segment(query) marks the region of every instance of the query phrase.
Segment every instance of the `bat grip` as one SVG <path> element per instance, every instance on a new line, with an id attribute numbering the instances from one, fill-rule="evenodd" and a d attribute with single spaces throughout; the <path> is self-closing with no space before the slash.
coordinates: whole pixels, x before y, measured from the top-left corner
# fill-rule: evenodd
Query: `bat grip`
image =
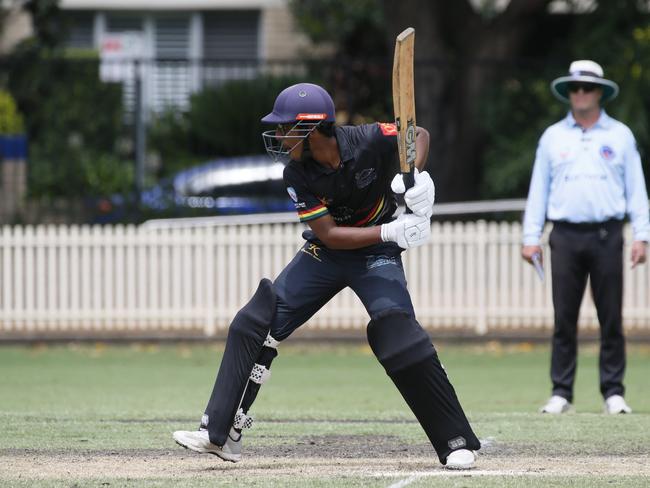
<path id="1" fill-rule="evenodd" d="M 408 172 L 402 173 L 405 190 L 406 191 L 414 186 L 415 182 L 414 181 L 414 171 L 412 170 Z M 406 213 L 408 214 L 412 213 L 411 209 L 406 206 Z"/>

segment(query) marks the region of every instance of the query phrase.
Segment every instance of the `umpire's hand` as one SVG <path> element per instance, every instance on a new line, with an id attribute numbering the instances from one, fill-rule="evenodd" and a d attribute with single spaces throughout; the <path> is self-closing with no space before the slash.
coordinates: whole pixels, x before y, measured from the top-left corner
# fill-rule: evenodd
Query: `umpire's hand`
<path id="1" fill-rule="evenodd" d="M 630 259 L 632 264 L 631 267 L 632 268 L 636 267 L 638 264 L 642 264 L 646 262 L 646 251 L 647 243 L 644 241 L 633 241 L 631 249 L 631 254 Z"/>
<path id="2" fill-rule="evenodd" d="M 541 247 L 537 245 L 523 245 L 521 252 L 522 258 L 528 262 L 528 263 L 533 264 L 533 256 L 536 254 L 539 254 L 540 264 L 543 264 L 543 255 Z"/>

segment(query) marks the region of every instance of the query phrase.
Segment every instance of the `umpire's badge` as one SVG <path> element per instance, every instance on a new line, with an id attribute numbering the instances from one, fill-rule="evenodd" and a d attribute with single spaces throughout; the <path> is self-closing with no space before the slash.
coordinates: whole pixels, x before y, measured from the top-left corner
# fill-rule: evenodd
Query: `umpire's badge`
<path id="1" fill-rule="evenodd" d="M 610 146 L 604 145 L 602 145 L 599 151 L 601 156 L 604 160 L 609 161 L 613 160 L 615 156 L 615 152 L 614 151 Z"/>
<path id="2" fill-rule="evenodd" d="M 369 168 L 358 172 L 355 174 L 355 178 L 356 186 L 360 189 L 367 187 L 367 186 L 378 177 L 374 168 Z"/>
<path id="3" fill-rule="evenodd" d="M 320 247 L 314 244 L 307 242 L 300 250 L 300 251 L 306 254 L 307 254 L 315 259 L 320 262 L 323 260 L 319 257 Z"/>
<path id="4" fill-rule="evenodd" d="M 467 445 L 466 442 L 465 438 L 461 436 L 459 436 L 448 441 L 448 446 L 452 449 L 456 450 L 464 447 Z"/>

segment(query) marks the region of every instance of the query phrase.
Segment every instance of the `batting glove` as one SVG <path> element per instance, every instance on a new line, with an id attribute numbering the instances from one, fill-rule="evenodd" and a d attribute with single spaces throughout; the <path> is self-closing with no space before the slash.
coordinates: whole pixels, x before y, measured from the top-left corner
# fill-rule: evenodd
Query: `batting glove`
<path id="1" fill-rule="evenodd" d="M 395 221 L 381 225 L 381 239 L 385 242 L 396 242 L 401 248 L 406 249 L 423 245 L 427 242 L 431 234 L 429 217 L 425 216 L 419 216 L 414 213 L 412 214 L 401 214 Z"/>
<path id="2" fill-rule="evenodd" d="M 420 173 L 416 168 L 414 171 L 414 186 L 407 190 L 404 196 L 405 205 L 415 214 L 421 216 L 425 216 L 430 219 L 433 213 L 433 206 L 435 199 L 435 186 L 428 172 L 424 171 Z M 391 188 L 394 193 L 400 194 L 405 192 L 405 187 L 402 174 L 398 173 L 393 179 L 391 184 Z"/>

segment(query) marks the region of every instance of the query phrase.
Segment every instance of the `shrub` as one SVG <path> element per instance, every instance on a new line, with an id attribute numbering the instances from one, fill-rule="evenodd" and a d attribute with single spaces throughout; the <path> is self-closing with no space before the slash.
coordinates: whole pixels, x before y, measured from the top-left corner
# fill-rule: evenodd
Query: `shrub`
<path id="1" fill-rule="evenodd" d="M 14 99 L 9 92 L 0 89 L 0 135 L 14 135 L 23 134 L 24 130 L 24 123 L 22 115 L 18 111 Z"/>
<path id="2" fill-rule="evenodd" d="M 46 196 L 50 197 L 63 196 L 75 197 L 103 194 L 107 191 L 126 191 L 131 187 L 133 170 L 128 169 L 132 156 L 125 153 L 120 144 L 124 130 L 121 85 L 104 83 L 99 78 L 99 61 L 97 57 L 89 58 L 86 53 L 80 59 L 73 56 L 53 57 L 28 51 L 23 55 L 17 55 L 12 61 L 9 79 L 9 86 L 23 113 L 27 114 L 25 125 L 30 144 L 29 149 L 29 194 L 35 197 Z"/>
<path id="3" fill-rule="evenodd" d="M 203 155 L 231 156 L 264 152 L 264 146 L 261 135 L 262 131 L 270 129 L 259 120 L 271 110 L 276 97 L 281 90 L 298 81 L 285 78 L 260 77 L 252 80 L 229 81 L 216 88 L 209 88 L 193 96 L 190 103 L 189 124 L 196 143 L 196 150 Z"/>
<path id="4" fill-rule="evenodd" d="M 252 80 L 235 80 L 226 82 L 218 86 L 208 88 L 191 96 L 189 110 L 185 113 L 172 108 L 155 116 L 151 122 L 148 134 L 148 149 L 160 159 L 159 177 L 168 176 L 176 172 L 211 158 L 264 153 L 264 146 L 261 135 L 262 131 L 270 128 L 261 124 L 260 119 L 271 110 L 276 97 L 281 90 L 299 81 L 291 78 L 260 77 Z"/>

